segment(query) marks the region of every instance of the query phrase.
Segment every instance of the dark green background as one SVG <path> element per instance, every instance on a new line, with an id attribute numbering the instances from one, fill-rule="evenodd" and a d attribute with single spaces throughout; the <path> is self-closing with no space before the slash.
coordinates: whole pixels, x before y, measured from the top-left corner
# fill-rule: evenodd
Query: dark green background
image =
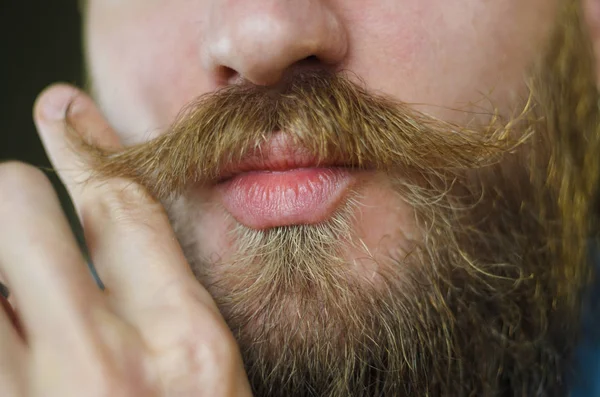
<path id="1" fill-rule="evenodd" d="M 82 60 L 80 19 L 75 0 L 0 0 L 2 7 L 0 13 L 0 37 L 2 41 L 0 56 L 1 99 L 2 101 L 0 121 L 0 156 L 1 160 L 12 159 L 19 159 L 38 165 L 48 165 L 35 130 L 31 115 L 32 105 L 38 93 L 47 85 L 56 81 L 65 81 L 80 85 Z"/>
<path id="2" fill-rule="evenodd" d="M 82 77 L 81 24 L 76 0 L 0 0 L 0 147 L 0 161 L 12 159 L 24 161 L 40 167 L 48 168 L 49 164 L 36 132 L 31 116 L 33 103 L 39 92 L 52 82 L 61 81 L 73 83 L 81 87 Z M 57 187 L 62 200 L 66 203 L 64 190 L 59 185 L 56 178 L 52 173 L 48 173 Z"/>

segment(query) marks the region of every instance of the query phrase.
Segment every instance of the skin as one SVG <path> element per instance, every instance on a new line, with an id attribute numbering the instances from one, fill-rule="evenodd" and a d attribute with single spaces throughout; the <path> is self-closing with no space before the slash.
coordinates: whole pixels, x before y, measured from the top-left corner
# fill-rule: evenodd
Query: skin
<path id="1" fill-rule="evenodd" d="M 89 170 L 69 148 L 64 116 L 70 102 L 69 122 L 101 146 L 111 147 L 145 141 L 163 130 L 186 103 L 199 96 L 245 79 L 257 84 L 274 85 L 287 71 L 309 65 L 350 71 L 370 89 L 413 104 L 444 120 L 464 122 L 473 115 L 450 109 L 490 110 L 491 103 L 507 114 L 525 87 L 524 76 L 548 34 L 556 9 L 554 0 L 459 0 L 307 1 L 237 0 L 137 0 L 119 1 L 90 0 L 86 13 L 88 63 L 95 101 L 71 86 L 55 85 L 40 95 L 34 110 L 35 121 L 50 158 L 70 192 L 85 229 L 93 261 L 109 290 L 103 294 L 93 285 L 52 188 L 42 173 L 25 164 L 7 163 L 0 166 L 0 273 L 11 289 L 28 338 L 20 337 L 5 314 L 0 315 L 0 387 L 7 396 L 63 396 L 90 395 L 153 396 L 195 395 L 208 396 L 241 396 L 251 394 L 236 343 L 208 292 L 194 280 L 163 210 L 142 188 L 122 179 L 81 184 Z M 208 240 L 206 231 L 224 229 L 223 215 L 215 212 L 205 219 L 196 237 L 205 239 L 208 252 L 221 256 L 228 249 L 218 236 Z M 584 4 L 596 50 L 600 45 L 600 5 L 591 0 Z M 388 211 L 375 211 L 364 216 L 376 224 Z M 363 227 L 367 241 L 378 242 L 382 236 L 371 234 L 367 223 Z M 385 194 L 370 196 L 385 208 Z"/>
<path id="2" fill-rule="evenodd" d="M 526 73 L 547 37 L 557 10 L 556 2 L 543 0 L 487 2 L 474 0 L 446 1 L 306 1 L 301 8 L 294 3 L 269 0 L 255 2 L 233 1 L 156 1 L 149 4 L 143 1 L 130 1 L 114 4 L 90 0 L 87 10 L 86 36 L 88 70 L 94 96 L 110 124 L 125 144 L 134 144 L 155 137 L 167 127 L 185 105 L 202 94 L 209 93 L 244 79 L 260 85 L 275 85 L 284 73 L 306 67 L 320 67 L 349 71 L 372 90 L 409 103 L 442 119 L 462 123 L 472 122 L 474 112 L 491 112 L 497 106 L 503 114 L 510 114 L 524 92 Z M 344 258 L 368 279 L 375 278 L 379 262 L 384 262 L 398 247 L 398 242 L 414 235 L 411 211 L 392 192 L 384 180 L 372 182 L 362 193 L 361 210 L 354 214 L 359 220 L 354 227 L 357 236 L 369 250 L 369 260 L 364 250 L 347 249 Z M 229 261 L 233 250 L 227 236 L 233 225 L 226 211 L 222 209 L 214 189 L 204 189 L 198 196 L 181 198 L 170 213 L 177 224 L 185 224 L 193 212 L 192 241 L 202 241 L 199 256 Z"/>

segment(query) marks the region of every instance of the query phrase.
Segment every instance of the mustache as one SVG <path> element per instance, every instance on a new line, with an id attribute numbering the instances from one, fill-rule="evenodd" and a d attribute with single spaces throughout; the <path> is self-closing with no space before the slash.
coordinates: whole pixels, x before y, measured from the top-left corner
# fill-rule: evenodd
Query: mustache
<path id="1" fill-rule="evenodd" d="M 76 143 L 78 151 L 92 167 L 94 178 L 121 177 L 131 179 L 144 186 L 157 198 L 164 199 L 183 192 L 190 184 L 217 182 L 226 166 L 240 162 L 248 155 L 260 153 L 261 147 L 278 132 L 286 133 L 294 144 L 311 154 L 318 162 L 338 160 L 350 167 L 375 169 L 387 171 L 403 170 L 418 175 L 452 174 L 469 169 L 475 169 L 497 162 L 501 156 L 523 143 L 532 131 L 532 127 L 520 128 L 517 134 L 512 133 L 529 112 L 529 102 L 518 116 L 502 124 L 495 114 L 487 125 L 474 129 L 443 121 L 412 109 L 409 105 L 368 91 L 342 74 L 323 71 L 312 71 L 295 74 L 277 87 L 258 86 L 247 83 L 226 87 L 216 92 L 202 96 L 188 105 L 165 132 L 155 139 L 116 151 L 106 149 L 80 139 Z"/>

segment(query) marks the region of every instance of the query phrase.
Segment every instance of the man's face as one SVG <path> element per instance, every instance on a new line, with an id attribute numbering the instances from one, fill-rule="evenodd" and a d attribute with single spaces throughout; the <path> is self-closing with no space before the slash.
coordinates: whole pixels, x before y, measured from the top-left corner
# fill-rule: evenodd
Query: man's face
<path id="1" fill-rule="evenodd" d="M 539 0 L 506 0 L 490 2 L 477 0 L 381 1 L 307 1 L 300 3 L 276 1 L 128 1 L 112 2 L 90 0 L 86 27 L 89 69 L 97 98 L 109 118 L 128 143 L 143 141 L 165 129 L 185 105 L 198 96 L 234 83 L 241 77 L 257 84 L 274 84 L 286 70 L 299 66 L 305 58 L 315 57 L 320 66 L 350 72 L 370 89 L 410 103 L 423 104 L 430 114 L 453 120 L 472 120 L 465 110 L 489 111 L 492 106 L 510 109 L 516 95 L 523 93 L 525 71 L 539 54 L 553 24 L 558 2 Z"/>
<path id="2" fill-rule="evenodd" d="M 427 392 L 477 390 L 482 393 L 509 388 L 559 387 L 542 374 L 561 370 L 554 360 L 557 348 L 544 333 L 551 297 L 565 288 L 548 257 L 559 263 L 560 254 L 543 245 L 545 240 L 562 237 L 550 224 L 561 211 L 553 200 L 541 199 L 536 189 L 545 184 L 536 173 L 549 174 L 548 129 L 536 123 L 547 114 L 546 102 L 509 126 L 532 98 L 536 105 L 540 96 L 531 84 L 551 85 L 545 60 L 560 21 L 576 21 L 553 0 L 381 0 L 326 0 L 288 1 L 266 0 L 137 0 L 117 1 L 90 0 L 86 12 L 86 45 L 92 93 L 126 145 L 140 144 L 176 130 L 193 131 L 195 119 L 212 126 L 212 142 L 201 133 L 197 139 L 203 158 L 194 160 L 216 175 L 194 178 L 177 184 L 177 192 L 163 201 L 197 277 L 215 297 L 240 343 L 256 393 L 315 395 L 376 393 L 422 395 Z M 327 94 L 346 104 L 372 104 L 348 99 L 357 87 L 381 101 L 368 106 L 340 107 L 334 116 L 321 115 L 332 106 Z M 210 109 L 197 97 L 234 87 L 242 87 Z M 430 125 L 396 140 L 395 130 L 402 121 L 409 125 Z M 366 126 L 341 132 L 353 113 L 358 113 Z M 215 168 L 201 163 L 214 152 L 219 154 Z M 408 104 L 405 116 L 395 116 L 395 103 Z M 276 127 L 266 131 L 246 131 L 241 127 L 254 126 Z M 356 142 L 366 145 L 364 156 L 356 155 Z M 228 114 L 220 124 L 210 124 L 219 113 Z M 377 135 L 377 125 L 386 125 L 383 135 Z M 543 262 L 551 269 L 538 276 Z M 534 140 L 521 143 L 533 130 Z M 305 100 L 292 107 L 294 97 Z M 305 114 L 319 114 L 316 122 Z M 333 75 L 344 75 L 341 84 Z M 168 164 L 178 165 L 175 155 Z"/>

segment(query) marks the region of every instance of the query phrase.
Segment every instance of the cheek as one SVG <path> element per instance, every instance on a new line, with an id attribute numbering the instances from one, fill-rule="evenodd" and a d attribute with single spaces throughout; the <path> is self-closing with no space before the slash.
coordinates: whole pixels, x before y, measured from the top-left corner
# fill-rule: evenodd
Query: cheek
<path id="1" fill-rule="evenodd" d="M 200 53 L 202 46 L 200 33 L 205 22 L 200 18 L 191 19 L 185 9 L 167 6 L 167 2 L 156 2 L 130 11 L 119 9 L 110 13 L 103 9 L 91 14 L 87 27 L 87 53 L 89 70 L 94 96 L 111 123 L 119 133 L 126 144 L 136 143 L 152 138 L 164 130 L 186 103 L 203 93 L 213 89 L 202 68 Z"/>
<path id="2" fill-rule="evenodd" d="M 465 113 L 449 109 L 467 110 L 475 105 L 482 110 L 505 109 L 515 104 L 516 97 L 525 93 L 525 75 L 540 51 L 553 23 L 556 11 L 556 2 L 544 0 L 419 0 L 400 2 L 392 0 L 367 0 L 364 9 L 357 7 L 348 11 L 346 20 L 351 29 L 352 50 L 346 67 L 366 82 L 371 89 L 410 103 L 419 104 L 419 108 L 449 121 L 465 122 Z"/>

